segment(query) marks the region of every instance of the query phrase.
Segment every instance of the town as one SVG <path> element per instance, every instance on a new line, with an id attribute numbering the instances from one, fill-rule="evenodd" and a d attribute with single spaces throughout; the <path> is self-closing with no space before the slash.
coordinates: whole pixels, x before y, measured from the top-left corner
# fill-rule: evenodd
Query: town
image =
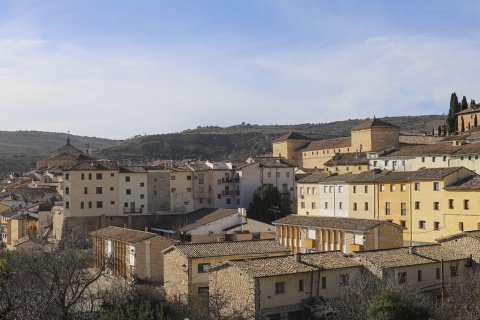
<path id="1" fill-rule="evenodd" d="M 456 114 L 454 125 L 460 133 L 446 135 L 448 127 L 441 123 L 436 135 L 404 135 L 399 127 L 379 118 L 373 117 L 350 129 L 350 136 L 316 141 L 294 131 L 272 140 L 272 154 L 250 157 L 243 162 L 160 159 L 149 165 L 121 165 L 112 160 L 94 158 L 88 145 L 83 152 L 66 137 L 66 144 L 37 162 L 35 170 L 25 174 L 13 174 L 1 182 L 0 206 L 2 245 L 6 252 L 23 252 L 34 255 L 39 251 L 51 251 L 75 237 L 82 239 L 99 278 L 104 275 L 128 283 L 150 283 L 161 289 L 163 301 L 193 306 L 198 310 L 207 305 L 207 316 L 220 319 L 327 319 L 342 318 L 334 306 L 351 287 L 358 286 L 360 279 L 393 284 L 438 301 L 447 310 L 458 280 L 475 276 L 480 261 L 480 177 L 475 171 L 480 164 L 480 137 L 476 119 L 480 114 L 480 105 L 474 104 Z M 254 205 L 260 202 L 268 206 L 263 209 Z M 259 198 L 261 191 L 268 193 L 267 198 Z M 470 314 L 480 315 L 478 306 Z M 78 313 L 74 306 L 69 312 Z"/>

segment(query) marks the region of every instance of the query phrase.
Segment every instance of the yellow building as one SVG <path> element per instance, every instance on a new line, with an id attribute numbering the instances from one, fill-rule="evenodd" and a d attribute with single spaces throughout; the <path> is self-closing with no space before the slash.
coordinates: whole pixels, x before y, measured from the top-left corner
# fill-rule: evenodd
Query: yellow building
<path id="1" fill-rule="evenodd" d="M 318 172 L 309 175 L 297 181 L 297 215 L 308 215 L 319 216 L 320 202 L 319 182 L 329 176 L 329 173 Z"/>
<path id="2" fill-rule="evenodd" d="M 457 119 L 458 131 L 461 132 L 462 130 L 462 125 L 464 129 L 464 131 L 470 130 L 472 128 L 476 127 L 476 123 L 478 126 L 478 121 L 480 117 L 480 104 L 479 104 L 468 107 L 468 108 L 457 113 L 456 112 Z"/>
<path id="3" fill-rule="evenodd" d="M 334 155 L 331 159 L 324 163 L 325 171 L 331 173 L 345 174 L 346 173 L 358 173 L 366 171 L 369 169 L 367 155 L 365 152 L 357 152 L 353 153 L 338 153 Z"/>

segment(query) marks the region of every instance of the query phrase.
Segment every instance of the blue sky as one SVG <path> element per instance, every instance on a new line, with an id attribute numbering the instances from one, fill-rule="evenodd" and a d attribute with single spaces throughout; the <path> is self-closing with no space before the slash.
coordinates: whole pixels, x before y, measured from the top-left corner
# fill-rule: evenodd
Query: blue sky
<path id="1" fill-rule="evenodd" d="M 136 135 L 169 133 L 207 125 L 229 126 L 243 122 L 255 124 L 284 124 L 315 123 L 357 118 L 447 113 L 451 93 L 480 101 L 477 73 L 480 69 L 479 26 L 480 1 L 387 0 L 383 1 L 304 1 L 300 0 L 222 1 L 63 0 L 51 1 L 1 0 L 0 5 L 0 118 L 2 130 L 37 130 L 122 139 Z"/>

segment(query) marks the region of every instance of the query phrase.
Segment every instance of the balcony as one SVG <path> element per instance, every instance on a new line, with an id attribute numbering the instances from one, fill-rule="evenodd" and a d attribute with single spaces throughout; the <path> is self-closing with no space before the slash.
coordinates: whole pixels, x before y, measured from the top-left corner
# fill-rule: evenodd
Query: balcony
<path id="1" fill-rule="evenodd" d="M 229 178 L 231 177 L 224 177 L 226 178 L 222 178 L 221 181 L 223 183 L 238 183 L 239 181 L 239 177 Z"/>
<path id="2" fill-rule="evenodd" d="M 231 190 L 224 190 L 226 191 L 222 191 L 222 195 L 225 196 L 232 196 L 234 195 L 234 191 L 233 190 L 229 191 Z"/>
<path id="3" fill-rule="evenodd" d="M 142 207 L 138 208 L 124 208 L 124 212 L 125 214 L 130 213 L 142 213 L 144 208 L 140 208 Z"/>

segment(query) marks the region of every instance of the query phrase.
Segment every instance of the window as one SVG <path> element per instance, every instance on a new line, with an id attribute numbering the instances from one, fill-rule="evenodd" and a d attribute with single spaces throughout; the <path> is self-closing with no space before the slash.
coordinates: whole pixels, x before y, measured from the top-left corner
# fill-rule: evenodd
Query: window
<path id="1" fill-rule="evenodd" d="M 434 202 L 433 205 L 433 209 L 435 210 L 439 210 L 439 202 Z"/>
<path id="2" fill-rule="evenodd" d="M 91 210 L 92 206 L 92 201 L 89 201 L 88 204 L 88 206 Z"/>
<path id="3" fill-rule="evenodd" d="M 395 185 L 390 185 L 390 192 L 394 192 L 396 187 Z"/>
<path id="4" fill-rule="evenodd" d="M 364 192 L 367 193 L 368 193 L 368 186 L 365 186 L 364 188 Z"/>
<path id="5" fill-rule="evenodd" d="M 425 162 L 425 157 L 421 157 L 421 162 Z"/>
<path id="6" fill-rule="evenodd" d="M 171 180 L 175 180 L 176 178 L 173 174 L 171 177 Z"/>
<path id="7" fill-rule="evenodd" d="M 463 222 L 459 222 L 459 231 L 464 231 L 464 223 Z"/>
<path id="8" fill-rule="evenodd" d="M 464 201 L 464 208 L 465 210 L 469 210 L 469 201 L 470 200 L 466 199 Z"/>
<path id="9" fill-rule="evenodd" d="M 420 183 L 419 182 L 415 182 L 414 185 L 414 190 L 416 191 L 420 191 Z"/>
<path id="10" fill-rule="evenodd" d="M 102 187 L 96 187 L 96 194 L 102 194 L 102 190 L 103 191 Z"/>
<path id="11" fill-rule="evenodd" d="M 114 189 L 114 187 L 110 187 L 110 191 L 113 191 Z"/>
<path id="12" fill-rule="evenodd" d="M 144 194 L 140 194 L 140 199 L 144 199 Z"/>
<path id="13" fill-rule="evenodd" d="M 140 182 L 140 187 L 144 187 L 145 186 L 144 182 Z"/>
<path id="14" fill-rule="evenodd" d="M 432 157 L 432 162 L 435 162 L 436 158 L 437 157 Z"/>
<path id="15" fill-rule="evenodd" d="M 192 189 L 191 188 L 187 188 L 187 192 L 192 192 Z"/>
<path id="16" fill-rule="evenodd" d="M 286 177 L 290 177 L 290 172 L 286 172 Z"/>
<path id="17" fill-rule="evenodd" d="M 268 178 L 272 177 L 271 176 L 271 172 L 268 172 L 267 175 Z"/>
<path id="18" fill-rule="evenodd" d="M 458 266 L 454 265 L 450 266 L 450 274 L 453 278 L 454 277 L 458 276 Z"/>
<path id="19" fill-rule="evenodd" d="M 353 211 L 357 211 L 357 204 L 355 201 L 353 204 Z"/>
<path id="20" fill-rule="evenodd" d="M 425 229 L 425 221 L 421 220 L 420 219 L 418 226 L 420 229 Z"/>
<path id="21" fill-rule="evenodd" d="M 353 193 L 356 193 L 356 186 L 353 186 Z"/>
<path id="22" fill-rule="evenodd" d="M 80 205 L 81 209 L 84 209 L 84 202 L 81 202 Z"/>
<path id="23" fill-rule="evenodd" d="M 390 215 L 390 202 L 386 202 L 385 205 L 385 213 L 386 215 Z"/>
<path id="24" fill-rule="evenodd" d="M 322 285 L 321 283 L 322 289 L 323 289 L 327 288 L 327 284 L 326 277 L 322 277 L 321 279 Z"/>
<path id="25" fill-rule="evenodd" d="M 349 279 L 349 274 L 340 274 L 339 277 L 339 284 L 340 286 L 344 286 L 348 285 Z"/>
<path id="26" fill-rule="evenodd" d="M 435 221 L 434 224 L 434 230 L 439 230 L 440 228 L 440 222 Z"/>
<path id="27" fill-rule="evenodd" d="M 83 172 L 81 175 L 81 180 L 84 180 L 85 177 Z"/>
<path id="28" fill-rule="evenodd" d="M 221 194 L 217 194 L 217 199 L 221 199 Z"/>
<path id="29" fill-rule="evenodd" d="M 301 202 L 301 208 L 304 209 L 305 209 L 305 202 Z"/>
<path id="30" fill-rule="evenodd" d="M 420 209 L 420 203 L 421 202 L 417 201 L 415 203 L 415 209 L 418 210 Z"/>
<path id="31" fill-rule="evenodd" d="M 312 209 L 316 209 L 316 202 L 312 202 L 311 207 Z"/>
<path id="32" fill-rule="evenodd" d="M 125 182 L 130 182 L 130 176 L 125 176 Z"/>
<path id="33" fill-rule="evenodd" d="M 188 205 L 190 203 L 188 201 L 184 201 L 184 205 Z"/>
<path id="34" fill-rule="evenodd" d="M 69 206 L 69 202 L 66 202 L 66 207 L 68 210 Z"/>
<path id="35" fill-rule="evenodd" d="M 453 199 L 449 199 L 449 209 L 454 209 L 454 200 Z"/>
<path id="36" fill-rule="evenodd" d="M 401 184 L 401 191 L 404 192 L 406 191 L 406 184 Z"/>
<path id="37" fill-rule="evenodd" d="M 433 182 L 433 189 L 434 191 L 438 191 L 440 190 L 439 186 L 439 182 Z"/>
<path id="38" fill-rule="evenodd" d="M 446 156 L 443 156 L 443 160 L 444 162 L 448 159 L 447 158 Z"/>
<path id="39" fill-rule="evenodd" d="M 441 270 L 440 268 L 436 268 L 436 278 L 437 280 L 441 279 Z"/>
<path id="40" fill-rule="evenodd" d="M 160 182 L 164 182 L 165 178 L 164 180 L 164 177 L 159 177 L 158 180 Z"/>
<path id="41" fill-rule="evenodd" d="M 69 187 L 66 187 L 65 190 L 65 194 L 69 194 Z"/>
<path id="42" fill-rule="evenodd" d="M 324 204 L 324 208 L 327 209 L 328 209 L 328 202 L 325 202 Z"/>
<path id="43" fill-rule="evenodd" d="M 65 180 L 69 180 L 69 175 L 68 172 L 65 176 Z"/>
<path id="44" fill-rule="evenodd" d="M 307 187 L 307 194 L 310 194 L 310 187 Z"/>
<path id="45" fill-rule="evenodd" d="M 198 273 L 205 273 L 207 272 L 209 267 L 210 267 L 210 263 L 199 263 L 197 269 Z"/>
<path id="46" fill-rule="evenodd" d="M 278 294 L 285 293 L 285 282 L 276 282 L 275 285 L 275 294 Z"/>
<path id="47" fill-rule="evenodd" d="M 103 201 L 97 201 L 96 203 L 96 207 L 99 208 L 103 208 Z"/>
<path id="48" fill-rule="evenodd" d="M 114 173 L 112 171 L 111 176 L 112 177 L 114 177 Z"/>
<path id="49" fill-rule="evenodd" d="M 115 203 L 115 201 L 111 201 L 111 205 L 114 205 Z"/>
<path id="50" fill-rule="evenodd" d="M 125 208 L 128 208 L 128 202 L 125 202 L 124 205 Z"/>
<path id="51" fill-rule="evenodd" d="M 280 172 L 277 171 L 276 173 L 276 177 L 280 177 Z"/>
<path id="52" fill-rule="evenodd" d="M 324 186 L 324 193 L 328 193 L 328 187 L 326 186 Z"/>
<path id="53" fill-rule="evenodd" d="M 329 188 L 329 192 L 332 193 L 333 193 L 333 186 L 330 186 Z"/>
<path id="54" fill-rule="evenodd" d="M 364 205 L 365 210 L 368 210 L 368 202 L 365 202 Z"/>
<path id="55" fill-rule="evenodd" d="M 299 281 L 299 292 L 303 292 L 304 290 L 304 280 L 302 279 L 300 280 Z"/>
<path id="56" fill-rule="evenodd" d="M 129 195 L 131 194 L 131 189 L 126 189 L 126 194 Z"/>
<path id="57" fill-rule="evenodd" d="M 397 166 L 397 161 L 392 161 L 392 167 L 395 169 Z"/>
<path id="58" fill-rule="evenodd" d="M 312 190 L 312 194 L 316 195 L 317 193 L 316 187 L 313 187 Z"/>
<path id="59" fill-rule="evenodd" d="M 338 188 L 338 192 L 341 193 L 343 193 L 343 186 L 339 186 Z"/>
<path id="60" fill-rule="evenodd" d="M 92 180 L 92 173 L 89 173 L 88 175 L 88 179 L 91 180 Z"/>
<path id="61" fill-rule="evenodd" d="M 88 188 L 86 187 L 84 187 L 84 194 L 88 194 Z"/>
<path id="62" fill-rule="evenodd" d="M 398 283 L 403 284 L 401 283 L 406 283 L 407 279 L 407 273 L 405 272 L 401 272 L 397 274 Z"/>
<path id="63" fill-rule="evenodd" d="M 341 202 L 339 202 L 339 208 L 340 210 L 343 209 L 343 203 Z"/>
<path id="64" fill-rule="evenodd" d="M 385 167 L 389 166 L 388 165 L 389 161 L 387 160 L 384 161 Z"/>
<path id="65" fill-rule="evenodd" d="M 423 280 L 422 274 L 422 270 L 418 270 L 417 273 L 417 281 L 420 282 Z"/>
<path id="66" fill-rule="evenodd" d="M 385 186 L 384 185 L 380 185 L 380 191 L 383 192 L 385 190 Z"/>
<path id="67" fill-rule="evenodd" d="M 402 201 L 401 206 L 401 215 L 405 216 L 406 214 L 406 203 L 403 203 Z"/>
<path id="68" fill-rule="evenodd" d="M 176 188 L 171 188 L 171 193 L 176 193 Z"/>
<path id="69" fill-rule="evenodd" d="M 300 187 L 300 194 L 303 195 L 304 193 L 304 187 Z"/>
<path id="70" fill-rule="evenodd" d="M 102 180 L 102 173 L 96 173 L 96 180 Z"/>
<path id="71" fill-rule="evenodd" d="M 159 189 L 158 191 L 160 195 L 166 194 L 165 193 L 165 189 Z"/>
<path id="72" fill-rule="evenodd" d="M 199 198 L 199 203 L 202 204 L 204 203 L 204 199 L 203 198 Z"/>
<path id="73" fill-rule="evenodd" d="M 187 175 L 189 176 L 186 176 L 187 181 L 188 180 L 192 180 L 192 176 L 191 175 Z M 227 176 L 227 178 L 228 178 L 228 177 Z"/>
<path id="74" fill-rule="evenodd" d="M 406 228 L 406 221 L 404 220 L 400 220 L 400 225 L 403 227 L 401 228 Z"/>

